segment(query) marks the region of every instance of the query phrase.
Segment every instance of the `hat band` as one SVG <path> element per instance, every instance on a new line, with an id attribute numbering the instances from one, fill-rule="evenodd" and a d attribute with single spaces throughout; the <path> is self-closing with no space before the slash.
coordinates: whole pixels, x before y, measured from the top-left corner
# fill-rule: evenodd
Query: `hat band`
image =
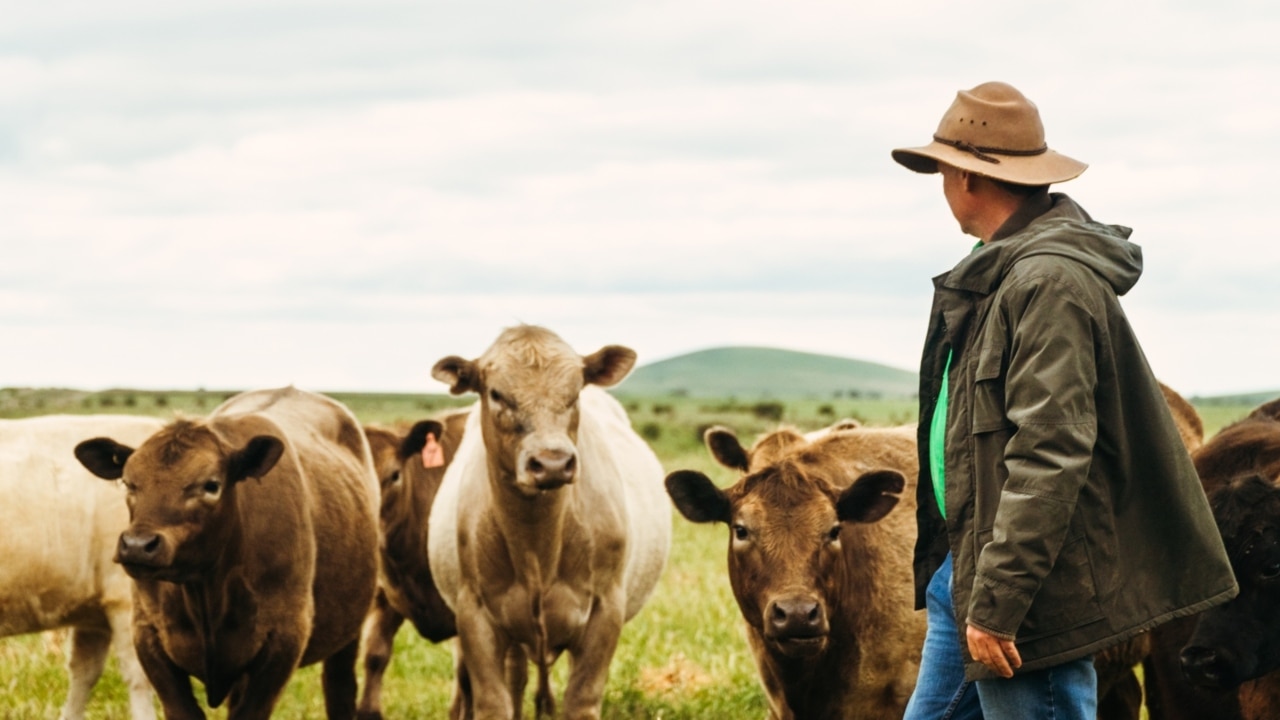
<path id="1" fill-rule="evenodd" d="M 964 141 L 956 140 L 950 140 L 934 135 L 933 140 L 937 142 L 974 155 L 977 159 L 994 164 L 1000 164 L 1000 159 L 990 156 L 994 154 L 1023 157 L 1041 155 L 1048 151 L 1047 145 L 1035 150 L 1016 150 L 988 147 L 975 146 Z"/>

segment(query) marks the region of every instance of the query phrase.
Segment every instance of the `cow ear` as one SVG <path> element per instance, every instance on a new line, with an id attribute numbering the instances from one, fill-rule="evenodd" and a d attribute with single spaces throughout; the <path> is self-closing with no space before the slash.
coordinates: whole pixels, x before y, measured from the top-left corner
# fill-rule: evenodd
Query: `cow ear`
<path id="1" fill-rule="evenodd" d="M 710 478 L 695 470 L 677 470 L 666 477 L 667 493 L 681 515 L 696 523 L 720 522 L 729 523 L 729 496 L 712 482 Z"/>
<path id="2" fill-rule="evenodd" d="M 450 386 L 450 394 L 459 395 L 468 392 L 480 392 L 479 372 L 476 363 L 457 356 L 449 356 L 438 361 L 432 368 L 432 377 L 437 380 Z"/>
<path id="3" fill-rule="evenodd" d="M 610 387 L 622 381 L 632 369 L 637 359 L 635 351 L 627 347 L 615 345 L 609 345 L 584 358 L 584 383 L 605 387 Z"/>
<path id="4" fill-rule="evenodd" d="M 878 470 L 863 474 L 850 486 L 841 493 L 836 503 L 837 515 L 842 522 L 874 523 L 886 516 L 896 505 L 905 486 L 905 477 L 895 470 Z"/>
<path id="5" fill-rule="evenodd" d="M 443 437 L 444 427 L 438 420 L 423 420 L 415 424 L 401 443 L 397 453 L 399 459 L 403 461 L 421 452 L 427 443 L 428 435 L 434 435 L 438 440 Z"/>
<path id="6" fill-rule="evenodd" d="M 227 482 L 235 483 L 248 478 L 262 478 L 275 466 L 283 453 L 284 447 L 283 442 L 276 437 L 265 435 L 253 437 L 243 448 L 232 453 L 227 462 Z"/>
<path id="7" fill-rule="evenodd" d="M 74 454 L 78 461 L 90 472 L 101 479 L 116 480 L 122 478 L 124 465 L 134 449 L 116 442 L 110 438 L 100 437 L 81 442 L 74 449 Z"/>
<path id="8" fill-rule="evenodd" d="M 1280 397 L 1262 405 L 1254 409 L 1248 417 L 1252 418 L 1273 420 L 1280 421 Z"/>
<path id="9" fill-rule="evenodd" d="M 721 426 L 713 426 L 704 432 L 704 442 L 714 458 L 722 465 L 731 469 L 736 469 L 744 472 L 748 471 L 750 460 L 748 453 L 742 446 L 736 435 L 731 429 Z"/>

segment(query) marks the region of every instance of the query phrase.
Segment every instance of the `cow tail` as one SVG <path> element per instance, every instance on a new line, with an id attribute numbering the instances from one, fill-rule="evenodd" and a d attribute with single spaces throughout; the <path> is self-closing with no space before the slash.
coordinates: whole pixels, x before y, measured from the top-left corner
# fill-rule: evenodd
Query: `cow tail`
<path id="1" fill-rule="evenodd" d="M 555 702 L 550 688 L 548 643 L 545 617 L 542 611 L 543 591 L 540 568 L 536 555 L 529 553 L 529 564 L 532 569 L 531 596 L 531 613 L 535 623 L 536 635 L 534 654 L 537 667 L 537 686 L 535 696 L 535 718 L 554 717 L 555 711 Z"/>

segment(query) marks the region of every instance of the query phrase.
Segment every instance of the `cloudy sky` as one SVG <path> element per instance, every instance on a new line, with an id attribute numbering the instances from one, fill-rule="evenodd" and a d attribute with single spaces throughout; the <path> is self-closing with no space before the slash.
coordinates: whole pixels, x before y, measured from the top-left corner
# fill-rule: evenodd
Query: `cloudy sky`
<path id="1" fill-rule="evenodd" d="M 503 327 L 523 321 L 549 326 L 584 353 L 610 342 L 632 345 L 644 363 L 711 346 L 753 344 L 856 357 L 914 370 L 928 313 L 932 276 L 949 268 L 970 246 L 947 212 L 936 176 L 917 176 L 891 162 L 890 148 L 925 143 L 957 91 L 995 78 L 1014 83 L 1039 105 L 1051 147 L 1091 164 L 1082 178 L 1062 186 L 1099 220 L 1131 226 L 1147 261 L 1144 278 L 1124 301 L 1157 375 L 1187 395 L 1280 389 L 1280 264 L 1274 199 L 1280 155 L 1280 7 L 1271 2 L 917 2 L 701 0 L 623 2 L 264 0 L 7 2 L 0 39 L 0 386 L 247 388 L 293 383 L 313 389 L 442 392 L 428 370 L 443 355 L 478 356 Z"/>

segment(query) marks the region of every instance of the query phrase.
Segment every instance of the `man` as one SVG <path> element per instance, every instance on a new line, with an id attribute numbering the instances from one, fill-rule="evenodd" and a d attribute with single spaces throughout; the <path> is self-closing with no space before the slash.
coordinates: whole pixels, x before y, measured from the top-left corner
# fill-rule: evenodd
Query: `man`
<path id="1" fill-rule="evenodd" d="M 1141 249 L 1127 240 L 1130 229 L 1097 223 L 1074 201 L 1047 186 L 1075 178 L 1088 166 L 1047 148 L 1037 107 L 1012 86 L 992 81 L 958 94 L 929 145 L 893 150 L 894 160 L 917 173 L 941 173 L 944 196 L 961 229 L 981 242 L 949 272 L 934 279 L 935 294 L 921 365 L 916 603 L 927 610 L 928 628 L 917 688 L 907 709 L 906 718 L 1095 718 L 1097 682 L 1092 653 L 1172 619 L 1227 601 L 1238 589 L 1193 466 L 1118 299 L 1136 283 L 1141 272 Z"/>

